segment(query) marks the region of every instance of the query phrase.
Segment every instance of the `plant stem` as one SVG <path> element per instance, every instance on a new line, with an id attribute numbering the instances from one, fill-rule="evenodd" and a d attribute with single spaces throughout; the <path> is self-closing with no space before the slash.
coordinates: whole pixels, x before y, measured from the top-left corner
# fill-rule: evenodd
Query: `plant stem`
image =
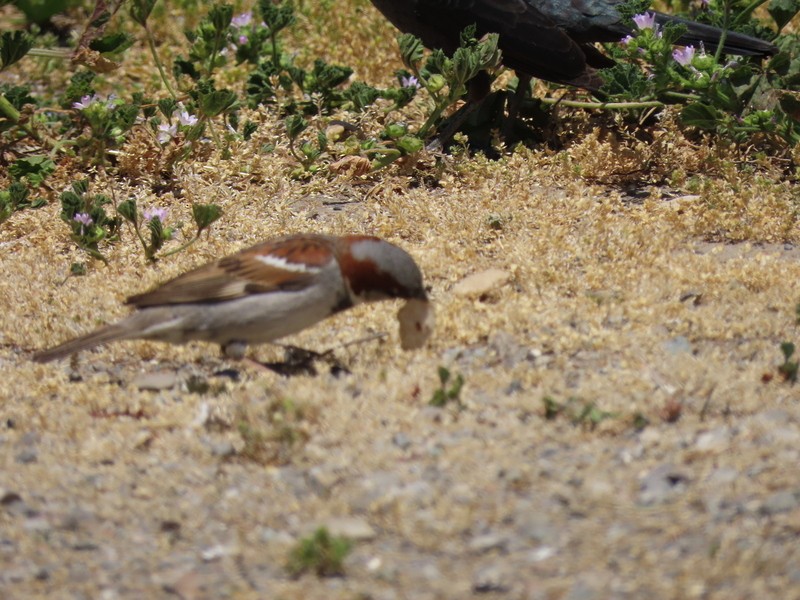
<path id="1" fill-rule="evenodd" d="M 200 231 L 198 234 L 186 243 L 177 248 L 165 253 L 161 255 L 162 259 L 173 255 L 186 249 L 195 243 L 200 237 Z"/>
<path id="2" fill-rule="evenodd" d="M 665 106 L 664 102 L 656 101 L 632 102 L 593 102 L 579 101 L 563 100 L 559 98 L 545 98 L 541 99 L 542 104 L 554 105 L 556 104 L 572 108 L 595 109 L 605 109 L 618 110 L 648 108 L 659 108 Z"/>
<path id="3" fill-rule="evenodd" d="M 741 10 L 737 16 L 733 20 L 733 25 L 737 25 L 741 24 L 746 21 L 750 18 L 752 14 L 758 7 L 767 2 L 767 0 L 753 0 L 751 3 Z"/>
<path id="4" fill-rule="evenodd" d="M 724 18 L 721 35 L 716 50 L 714 58 L 716 63 L 719 63 L 723 50 L 723 49 L 731 23 L 731 4 L 730 0 L 725 0 Z"/>
<path id="5" fill-rule="evenodd" d="M 36 130 L 27 123 L 20 123 L 20 113 L 7 99 L 3 94 L 0 94 L 0 113 L 16 124 L 21 129 L 44 147 L 51 150 L 56 150 L 60 149 L 61 144 L 46 136 L 40 136 Z"/>
<path id="6" fill-rule="evenodd" d="M 166 88 L 173 99 L 177 99 L 177 96 L 170 83 L 166 75 L 166 73 L 156 50 L 154 37 L 148 25 L 144 22 L 144 28 L 147 35 L 148 44 L 161 78 Z"/>
<path id="7" fill-rule="evenodd" d="M 72 53 L 70 49 L 65 48 L 61 49 L 51 48 L 31 48 L 26 55 L 48 58 L 69 59 Z"/>

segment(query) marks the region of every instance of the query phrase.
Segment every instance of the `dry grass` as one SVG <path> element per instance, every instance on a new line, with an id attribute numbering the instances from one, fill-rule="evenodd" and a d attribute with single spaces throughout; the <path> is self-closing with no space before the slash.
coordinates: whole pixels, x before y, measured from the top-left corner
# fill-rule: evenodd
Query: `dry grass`
<path id="1" fill-rule="evenodd" d="M 799 490 L 800 400 L 797 389 L 776 377 L 782 340 L 800 341 L 793 308 L 800 298 L 798 194 L 781 160 L 756 160 L 715 140 L 688 141 L 670 116 L 654 128 L 651 143 L 565 115 L 575 137 L 563 151 L 519 149 L 496 161 L 462 155 L 400 166 L 357 179 L 319 177 L 303 183 L 286 177 L 292 166 L 275 116 L 267 110 L 248 115 L 263 125 L 225 161 L 217 154 L 184 164 L 173 178 L 184 197 L 156 193 L 136 139 L 125 149 L 129 180 L 93 172 L 91 190 L 170 208 L 170 218 L 190 222 L 189 201 L 219 203 L 225 216 L 189 251 L 150 266 L 130 233 L 108 249 L 109 266 L 91 262 L 86 276 L 66 278 L 71 262 L 88 259 L 70 242 L 57 205 L 17 213 L 0 228 L 0 361 L 4 375 L 0 384 L 0 498 L 13 491 L 37 514 L 31 516 L 0 506 L 1 538 L 13 549 L 0 557 L 0 588 L 8 598 L 59 596 L 161 597 L 171 590 L 183 597 L 294 598 L 366 597 L 465 598 L 486 565 L 507 568 L 508 598 L 560 598 L 595 589 L 597 597 L 797 598 L 799 508 L 766 516 L 761 503 L 777 490 Z M 393 304 L 356 308 L 288 341 L 317 351 L 381 330 L 389 339 L 336 351 L 353 375 L 285 378 L 246 370 L 217 394 L 141 391 L 131 383 L 139 373 L 163 368 L 208 377 L 223 365 L 216 348 L 199 344 L 181 348 L 146 342 L 119 343 L 63 364 L 35 365 L 29 353 L 125 314 L 120 300 L 201 263 L 268 237 L 299 231 L 373 233 L 400 244 L 419 260 L 437 307 L 437 330 L 427 348 L 411 354 L 399 350 Z M 354 66 L 360 80 L 385 83 L 398 63 L 388 27 L 366 2 L 353 0 L 302 21 L 302 51 Z M 364 517 L 379 533 L 374 540 L 360 544 L 347 564 L 348 578 L 332 583 L 311 578 L 289 581 L 281 568 L 291 544 L 273 532 L 296 538 L 335 515 Z M 230 461 L 209 449 L 227 441 L 240 453 L 249 441 L 235 426 L 244 414 L 255 429 L 273 427 L 274 407 L 289 398 L 315 417 L 300 422 L 304 439 L 273 460 L 270 447 L 253 446 L 252 460 Z M 689 475 L 688 490 L 652 508 L 639 504 L 640 477 L 664 462 L 677 465 Z M 593 430 L 543 417 L 542 398 L 580 398 L 616 415 Z M 439 364 L 465 376 L 464 410 L 428 408 Z M 476 300 L 450 292 L 461 278 L 491 266 L 508 270 L 513 281 Z M 469 540 L 487 532 L 508 532 L 506 551 L 474 549 Z M 52 185 L 56 192 L 82 173 L 62 163 Z M 698 443 L 703 432 L 733 431 L 721 446 Z M 354 201 L 338 213 L 325 207 L 323 199 Z M 651 421 L 641 434 L 631 424 L 637 412 Z M 26 443 L 35 448 L 36 461 L 19 461 Z M 127 85 L 128 64 L 108 85 Z M 144 52 L 131 55 L 131 68 L 148 63 Z M 177 539 L 167 537 L 165 523 L 180 523 Z M 391 442 L 399 432 L 412 442 L 406 449 Z M 675 423 L 664 416 L 676 402 L 681 407 Z M 276 152 L 260 154 L 261 144 L 278 141 Z M 255 354 L 272 360 L 280 353 L 264 347 Z M 200 560 L 208 548 L 221 548 L 218 558 Z"/>

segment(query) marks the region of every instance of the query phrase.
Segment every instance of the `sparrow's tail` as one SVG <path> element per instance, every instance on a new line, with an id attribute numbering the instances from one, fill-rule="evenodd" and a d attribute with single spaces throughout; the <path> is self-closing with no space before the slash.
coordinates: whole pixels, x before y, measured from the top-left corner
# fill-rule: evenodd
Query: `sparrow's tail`
<path id="1" fill-rule="evenodd" d="M 709 52 L 715 52 L 721 38 L 722 30 L 716 27 L 656 12 L 656 24 L 663 25 L 670 22 L 684 25 L 689 30 L 678 40 L 678 44 L 687 45 L 698 45 L 702 43 Z M 768 56 L 776 54 L 778 49 L 775 45 L 768 41 L 732 31 L 728 31 L 723 44 L 723 53 L 744 56 Z"/>
<path id="2" fill-rule="evenodd" d="M 111 324 L 96 330 L 85 335 L 68 341 L 49 349 L 38 352 L 33 355 L 33 361 L 40 363 L 44 363 L 64 358 L 81 350 L 89 349 L 102 344 L 129 337 L 131 332 L 129 328 L 120 326 L 122 324 Z"/>

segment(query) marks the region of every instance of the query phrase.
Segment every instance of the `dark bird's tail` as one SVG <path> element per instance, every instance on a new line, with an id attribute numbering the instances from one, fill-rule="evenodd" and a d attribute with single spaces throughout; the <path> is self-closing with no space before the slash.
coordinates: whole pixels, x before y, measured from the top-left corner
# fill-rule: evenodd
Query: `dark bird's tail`
<path id="1" fill-rule="evenodd" d="M 677 23 L 685 26 L 688 30 L 677 42 L 678 44 L 698 46 L 701 42 L 709 52 L 715 52 L 721 38 L 723 31 L 716 27 L 656 12 L 656 23 L 662 26 L 667 23 Z M 723 44 L 723 53 L 744 56 L 770 56 L 777 53 L 778 49 L 775 45 L 768 41 L 732 31 L 728 31 Z"/>

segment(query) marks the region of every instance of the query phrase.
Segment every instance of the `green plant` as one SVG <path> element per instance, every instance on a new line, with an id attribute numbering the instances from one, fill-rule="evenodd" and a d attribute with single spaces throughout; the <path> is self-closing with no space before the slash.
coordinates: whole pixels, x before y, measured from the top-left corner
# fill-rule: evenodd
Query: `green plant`
<path id="1" fill-rule="evenodd" d="M 433 50 L 423 64 L 424 53 L 421 40 L 409 34 L 399 35 L 398 42 L 403 63 L 410 72 L 400 73 L 401 77 L 414 77 L 413 81 L 428 93 L 432 101 L 432 107 L 425 122 L 416 134 L 420 138 L 424 139 L 442 126 L 442 116 L 445 111 L 467 95 L 469 82 L 480 72 L 494 69 L 500 65 L 501 54 L 498 48 L 499 35 L 491 33 L 478 40 L 474 25 L 466 28 L 462 33 L 460 46 L 450 58 L 441 50 Z"/>
<path id="2" fill-rule="evenodd" d="M 313 572 L 319 577 L 341 576 L 345 573 L 343 563 L 352 548 L 351 542 L 346 538 L 331 535 L 326 528 L 320 527 L 311 536 L 303 539 L 291 550 L 286 567 L 288 571 L 294 578 L 308 572 Z"/>
<path id="3" fill-rule="evenodd" d="M 460 396 L 465 381 L 462 375 L 458 374 L 451 380 L 451 372 L 446 367 L 440 366 L 438 369 L 439 386 L 434 392 L 429 402 L 430 406 L 443 407 L 452 402 L 454 402 L 458 408 L 463 408 Z"/>
<path id="4" fill-rule="evenodd" d="M 602 410 L 597 406 L 595 402 L 587 402 L 575 397 L 570 397 L 565 403 L 560 403 L 550 396 L 543 397 L 544 413 L 544 417 L 548 420 L 554 420 L 562 415 L 567 415 L 573 425 L 585 427 L 593 431 L 599 423 L 605 420 L 618 417 L 615 413 Z M 637 428 L 646 424 L 638 415 L 634 415 L 634 424 Z"/>
<path id="5" fill-rule="evenodd" d="M 110 198 L 102 194 L 89 195 L 89 184 L 88 180 L 73 182 L 72 189 L 62 193 L 60 197 L 62 208 L 60 216 L 69 226 L 71 230 L 71 236 L 78 246 L 92 256 L 107 263 L 106 259 L 99 249 L 100 242 L 115 239 L 122 221 L 121 217 L 109 217 L 104 207 L 112 203 Z"/>
<path id="6" fill-rule="evenodd" d="M 733 60 L 723 60 L 721 43 L 715 54 L 709 54 L 701 47 L 674 48 L 674 44 L 686 30 L 683 25 L 669 24 L 660 29 L 646 11 L 646 4 L 640 3 L 629 12 L 636 26 L 635 33 L 615 45 L 606 45 L 607 52 L 618 61 L 616 65 L 601 72 L 605 82 L 603 90 L 608 96 L 609 102 L 597 106 L 632 111 L 641 120 L 668 104 L 683 104 L 680 115 L 684 126 L 714 132 L 742 143 L 760 136 L 773 142 L 794 145 L 800 142 L 800 129 L 794 116 L 800 106 L 797 95 L 800 90 L 800 55 L 796 34 L 786 34 L 775 39 L 780 51 L 762 67 L 753 59 L 738 57 Z M 752 18 L 753 10 L 764 1 L 748 3 L 725 0 L 711 0 L 699 18 L 722 29 L 735 28 L 746 33 L 769 32 Z M 793 0 L 773 0 L 768 7 L 776 27 L 780 31 L 800 10 L 800 3 Z"/>
<path id="7" fill-rule="evenodd" d="M 315 417 L 305 406 L 289 399 L 271 401 L 264 415 L 259 416 L 251 414 L 244 410 L 239 413 L 237 428 L 244 442 L 244 446 L 239 453 L 239 457 L 261 464 L 284 464 L 290 461 L 293 453 L 309 439 L 307 423 Z"/>
<path id="8" fill-rule="evenodd" d="M 785 381 L 792 383 L 796 383 L 798 376 L 798 372 L 800 368 L 800 364 L 797 360 L 793 361 L 791 359 L 795 352 L 795 345 L 790 342 L 783 342 L 780 347 L 782 353 L 784 358 L 784 362 L 778 366 L 778 371 Z"/>

